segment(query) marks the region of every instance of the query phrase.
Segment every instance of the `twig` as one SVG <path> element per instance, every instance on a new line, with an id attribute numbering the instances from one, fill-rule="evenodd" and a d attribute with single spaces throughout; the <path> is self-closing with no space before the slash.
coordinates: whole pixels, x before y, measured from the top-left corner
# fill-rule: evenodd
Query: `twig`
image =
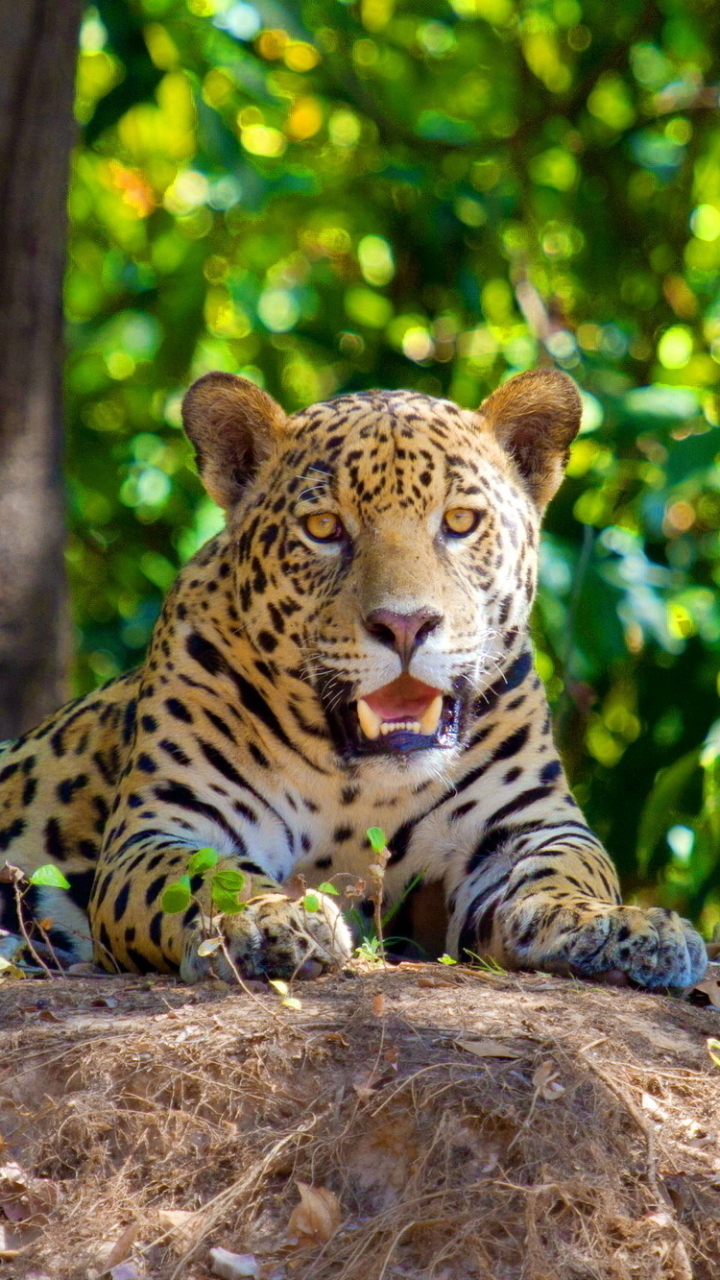
<path id="1" fill-rule="evenodd" d="M 32 941 L 24 920 L 23 904 L 24 894 L 20 888 L 21 879 L 27 879 L 17 868 L 18 874 L 12 877 L 12 881 L 19 927 L 29 951 L 46 976 L 50 980 L 55 976 L 38 952 Z"/>

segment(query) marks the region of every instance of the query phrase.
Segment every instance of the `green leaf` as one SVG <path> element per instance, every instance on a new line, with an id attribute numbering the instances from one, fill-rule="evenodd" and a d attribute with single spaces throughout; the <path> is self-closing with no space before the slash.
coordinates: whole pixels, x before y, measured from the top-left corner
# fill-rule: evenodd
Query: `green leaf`
<path id="1" fill-rule="evenodd" d="M 439 957 L 439 963 L 449 966 L 456 965 L 458 961 L 446 953 Z"/>
<path id="2" fill-rule="evenodd" d="M 178 881 L 168 885 L 163 892 L 161 900 L 162 909 L 169 914 L 177 914 L 186 910 L 192 899 L 189 875 L 185 875 Z"/>
<path id="3" fill-rule="evenodd" d="M 305 910 L 312 913 L 318 912 L 320 908 L 320 901 L 316 894 L 310 893 L 306 893 L 302 901 L 302 904 Z"/>
<path id="4" fill-rule="evenodd" d="M 242 891 L 246 882 L 246 878 L 244 874 L 233 869 L 216 871 L 212 879 L 213 892 L 216 887 L 220 890 L 226 893 L 238 893 Z"/>
<path id="5" fill-rule="evenodd" d="M 709 1054 L 713 1062 L 716 1066 L 720 1067 L 720 1040 L 713 1038 L 708 1038 L 707 1042 L 706 1042 Z"/>
<path id="6" fill-rule="evenodd" d="M 337 888 L 329 882 L 323 882 L 317 886 L 318 891 L 327 895 L 339 896 L 339 892 Z"/>
<path id="7" fill-rule="evenodd" d="M 289 992 L 288 984 L 285 981 L 277 979 L 269 979 L 269 985 L 272 986 L 281 996 L 287 996 Z"/>
<path id="8" fill-rule="evenodd" d="M 383 829 L 379 827 L 372 827 L 367 829 L 366 833 L 372 849 L 376 853 L 380 853 L 384 850 L 386 843 L 385 835 Z"/>
<path id="9" fill-rule="evenodd" d="M 301 1002 L 297 997 L 287 996 L 281 1002 L 282 1006 L 295 1010 L 301 1010 L 302 1006 Z"/>
<path id="10" fill-rule="evenodd" d="M 211 891 L 213 903 L 220 913 L 227 915 L 235 915 L 247 910 L 247 903 L 238 899 L 238 895 L 234 893 L 228 893 L 214 885 Z"/>
<path id="11" fill-rule="evenodd" d="M 30 885 L 54 887 L 66 890 L 70 889 L 71 884 L 54 864 L 44 864 L 36 869 L 29 878 Z"/>
<path id="12" fill-rule="evenodd" d="M 191 857 L 188 864 L 188 873 L 192 876 L 198 874 L 202 874 L 215 867 L 220 857 L 219 853 L 214 849 L 209 847 L 197 850 Z"/>

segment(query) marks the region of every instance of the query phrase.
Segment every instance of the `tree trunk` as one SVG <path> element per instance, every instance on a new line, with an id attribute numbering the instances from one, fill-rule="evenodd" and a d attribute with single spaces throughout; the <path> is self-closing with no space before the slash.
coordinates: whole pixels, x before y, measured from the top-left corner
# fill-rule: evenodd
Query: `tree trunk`
<path id="1" fill-rule="evenodd" d="M 62 284 L 64 261 L 69 154 L 74 138 L 72 106 L 81 0 L 0 0 L 0 739 L 15 736 L 37 723 L 67 696 L 66 675 L 69 635 L 63 555 L 64 511 L 61 465 Z"/>

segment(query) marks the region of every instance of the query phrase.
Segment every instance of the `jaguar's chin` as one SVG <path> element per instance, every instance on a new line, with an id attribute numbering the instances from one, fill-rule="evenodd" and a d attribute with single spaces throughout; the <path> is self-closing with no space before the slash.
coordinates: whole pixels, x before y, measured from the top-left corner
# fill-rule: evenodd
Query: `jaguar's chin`
<path id="1" fill-rule="evenodd" d="M 414 753 L 456 747 L 459 738 L 462 708 L 460 699 L 405 674 L 385 686 L 355 701 L 336 706 L 329 714 L 331 725 L 341 750 L 346 757 L 384 756 L 404 757 Z"/>

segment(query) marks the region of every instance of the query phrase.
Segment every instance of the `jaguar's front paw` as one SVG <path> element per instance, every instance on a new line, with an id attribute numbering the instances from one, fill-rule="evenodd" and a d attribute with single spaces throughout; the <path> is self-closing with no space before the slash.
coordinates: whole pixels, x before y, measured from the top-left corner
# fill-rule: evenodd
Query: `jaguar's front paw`
<path id="1" fill-rule="evenodd" d="M 701 978 L 707 966 L 707 952 L 702 939 L 689 923 L 671 911 L 659 908 L 645 909 L 586 900 L 569 905 L 559 903 L 549 895 L 537 894 L 499 909 L 498 918 L 506 960 L 520 967 L 561 971 L 584 977 L 596 977 L 604 973 L 619 971 L 635 984 L 648 988 L 689 986 Z"/>
<path id="2" fill-rule="evenodd" d="M 301 899 L 293 899 L 281 893 L 265 893 L 250 901 L 242 913 L 221 917 L 219 927 L 231 964 L 227 961 L 222 948 L 216 948 L 209 957 L 197 953 L 203 938 L 196 934 L 187 939 L 179 977 L 192 984 L 213 972 L 226 980 L 233 980 L 233 967 L 245 978 L 265 977 L 286 979 L 295 975 L 310 976 L 343 964 L 350 958 L 353 948 L 351 933 L 335 903 L 326 895 L 315 892 L 311 895 L 318 903 L 318 910 L 309 911 Z"/>

